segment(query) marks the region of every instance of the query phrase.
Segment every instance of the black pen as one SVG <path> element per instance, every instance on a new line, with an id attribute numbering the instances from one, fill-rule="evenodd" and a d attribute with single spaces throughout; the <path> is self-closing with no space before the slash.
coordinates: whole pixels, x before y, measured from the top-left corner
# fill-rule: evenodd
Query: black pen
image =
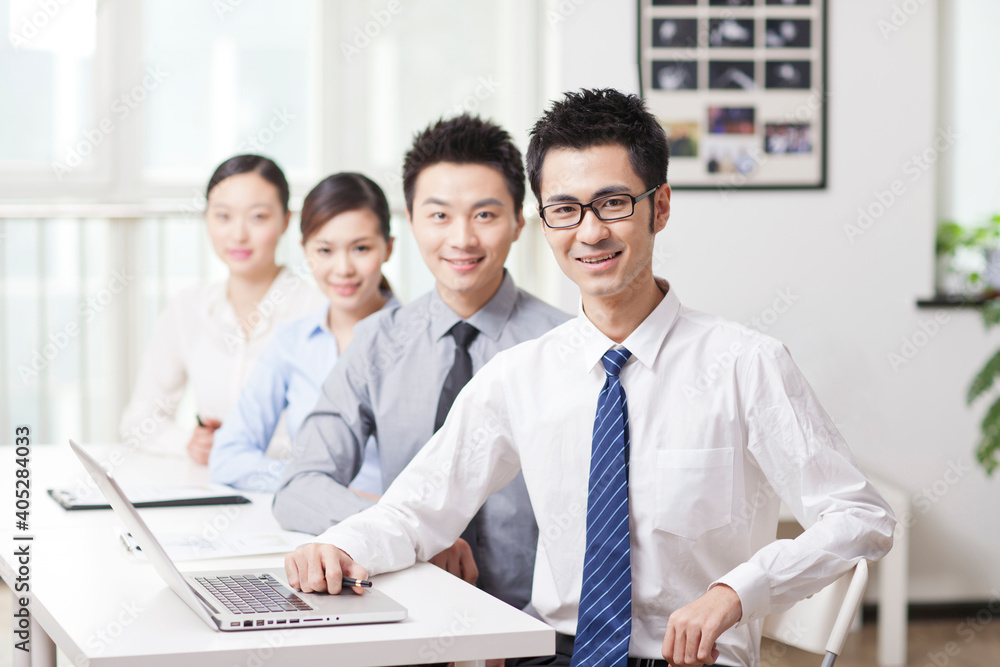
<path id="1" fill-rule="evenodd" d="M 344 576 L 342 578 L 342 585 L 345 586 L 352 587 L 371 588 L 373 585 L 370 580 L 361 580 L 350 577 Z"/>
<path id="2" fill-rule="evenodd" d="M 205 425 L 201 418 L 200 419 L 200 415 L 196 414 L 196 418 L 199 426 L 201 427 L 205 427 Z"/>

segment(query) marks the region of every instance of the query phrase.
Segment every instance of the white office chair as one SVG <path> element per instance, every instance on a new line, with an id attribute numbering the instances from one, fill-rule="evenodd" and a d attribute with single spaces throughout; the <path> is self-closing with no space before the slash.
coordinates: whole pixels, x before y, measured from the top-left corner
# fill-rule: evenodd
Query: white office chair
<path id="1" fill-rule="evenodd" d="M 847 635 L 862 601 L 868 579 L 868 563 L 862 558 L 853 569 L 817 593 L 799 602 L 784 612 L 767 616 L 764 622 L 763 635 L 779 642 L 812 653 L 824 656 L 822 667 L 831 667 L 842 651 Z"/>

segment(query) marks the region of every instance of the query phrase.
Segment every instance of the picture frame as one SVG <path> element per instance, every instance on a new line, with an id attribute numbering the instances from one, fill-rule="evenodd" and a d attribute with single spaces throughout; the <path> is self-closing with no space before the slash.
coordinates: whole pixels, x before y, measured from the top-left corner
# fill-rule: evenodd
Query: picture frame
<path id="1" fill-rule="evenodd" d="M 676 189 L 824 189 L 827 182 L 827 0 L 638 0 L 638 49 L 640 93 L 667 133 L 670 150 L 669 184 Z"/>

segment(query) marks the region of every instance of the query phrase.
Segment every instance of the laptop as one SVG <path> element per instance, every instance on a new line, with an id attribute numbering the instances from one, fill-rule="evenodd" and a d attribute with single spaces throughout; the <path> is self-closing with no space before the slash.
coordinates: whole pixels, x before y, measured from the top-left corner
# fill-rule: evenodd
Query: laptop
<path id="1" fill-rule="evenodd" d="M 72 448 L 141 549 L 170 588 L 203 620 L 214 629 L 221 631 L 238 631 L 403 621 L 408 616 L 405 608 L 380 591 L 368 589 L 361 595 L 346 589 L 337 595 L 291 591 L 282 568 L 249 570 L 210 571 L 183 573 L 179 571 L 109 472 L 74 441 L 69 440 Z"/>

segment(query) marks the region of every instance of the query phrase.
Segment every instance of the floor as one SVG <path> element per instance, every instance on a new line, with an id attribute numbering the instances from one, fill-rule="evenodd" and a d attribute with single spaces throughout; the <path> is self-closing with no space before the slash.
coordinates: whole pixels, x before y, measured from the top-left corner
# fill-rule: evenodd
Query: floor
<path id="1" fill-rule="evenodd" d="M 909 659 L 906 667 L 1000 667 L 1000 619 L 993 623 L 993 616 L 984 609 L 977 617 L 965 620 L 927 621 L 911 622 L 909 629 Z M 876 637 L 874 624 L 865 624 L 860 632 L 850 635 L 843 654 L 836 662 L 836 667 L 871 667 L 876 665 Z M 821 658 L 764 639 L 761 667 L 820 667 Z M 6 629 L 0 632 L 0 667 L 10 667 L 12 663 L 12 634 Z M 0 619 L 0 624 L 8 629 L 11 610 L 11 596 L 8 588 L 0 581 Z M 60 653 L 59 662 L 60 667 L 71 667 L 71 662 Z"/>
<path id="2" fill-rule="evenodd" d="M 991 624 L 992 618 L 984 609 L 979 619 L 911 622 L 909 626 L 908 667 L 1000 667 L 1000 619 Z M 850 635 L 842 655 L 836 660 L 836 667 L 870 667 L 876 665 L 876 630 L 874 624 L 865 624 L 861 631 Z M 762 658 L 761 667 L 819 667 L 822 661 L 820 657 L 780 645 L 765 639 L 762 644 Z"/>

